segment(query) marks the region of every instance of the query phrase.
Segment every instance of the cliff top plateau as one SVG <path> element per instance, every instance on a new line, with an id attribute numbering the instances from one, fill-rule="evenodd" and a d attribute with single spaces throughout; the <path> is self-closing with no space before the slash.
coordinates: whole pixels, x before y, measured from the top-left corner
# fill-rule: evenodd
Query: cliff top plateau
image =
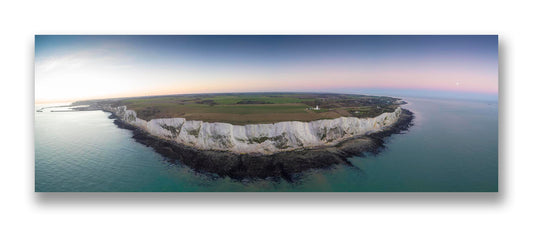
<path id="1" fill-rule="evenodd" d="M 378 116 L 383 113 L 392 112 L 404 102 L 397 98 L 388 97 L 345 94 L 317 93 L 223 93 L 219 94 L 196 94 L 140 97 L 98 100 L 80 101 L 72 105 L 90 105 L 90 108 L 100 108 L 104 105 L 113 107 L 124 106 L 135 111 L 138 117 L 147 121 L 162 118 L 184 118 L 188 120 L 200 120 L 206 122 L 220 122 L 238 125 L 270 123 L 285 121 L 313 121 L 323 119 L 333 119 L 341 117 L 348 117 L 369 118 Z"/>

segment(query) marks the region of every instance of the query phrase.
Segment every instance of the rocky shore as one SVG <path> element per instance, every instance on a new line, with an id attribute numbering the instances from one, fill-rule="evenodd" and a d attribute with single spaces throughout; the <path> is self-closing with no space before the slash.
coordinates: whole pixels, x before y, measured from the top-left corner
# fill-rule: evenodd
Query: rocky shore
<path id="1" fill-rule="evenodd" d="M 110 118 L 115 118 L 114 122 L 118 127 L 133 130 L 133 138 L 138 142 L 150 147 L 170 160 L 179 162 L 188 166 L 198 172 L 214 174 L 223 177 L 229 177 L 234 179 L 257 178 L 281 178 L 292 181 L 294 174 L 311 169 L 320 168 L 327 168 L 337 164 L 352 165 L 348 160 L 349 157 L 362 156 L 366 153 L 378 153 L 384 148 L 385 140 L 389 135 L 403 133 L 411 126 L 414 116 L 412 112 L 406 109 L 401 109 L 398 117 L 394 123 L 380 131 L 362 135 L 337 143 L 333 146 L 324 146 L 305 149 L 299 149 L 268 154 L 248 153 L 242 154 L 226 151 L 219 151 L 201 150 L 172 141 L 156 137 L 139 128 L 125 122 L 111 111 Z"/>

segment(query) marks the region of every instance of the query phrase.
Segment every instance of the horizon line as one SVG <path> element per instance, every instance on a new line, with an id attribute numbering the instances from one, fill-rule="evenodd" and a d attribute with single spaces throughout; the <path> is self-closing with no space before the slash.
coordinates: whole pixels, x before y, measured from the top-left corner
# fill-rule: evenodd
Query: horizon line
<path id="1" fill-rule="evenodd" d="M 468 94 L 485 95 L 490 96 L 495 95 L 497 101 L 499 93 L 498 91 L 494 92 L 482 92 L 462 91 L 458 91 L 439 89 L 401 89 L 379 88 L 336 88 L 344 90 L 353 89 L 354 91 L 350 93 L 346 91 L 319 91 L 271 91 L 244 91 L 212 92 L 200 92 L 178 93 L 151 94 L 143 95 L 123 95 L 104 97 L 96 97 L 80 99 L 47 100 L 38 100 L 34 99 L 34 104 L 42 104 L 65 103 L 69 102 L 70 103 L 82 101 L 88 101 L 112 99 L 122 99 L 133 98 L 154 97 L 175 96 L 186 95 L 198 95 L 221 94 L 234 94 L 257 93 L 301 93 L 324 94 L 351 94 L 373 96 L 397 96 L 402 97 L 402 95 L 381 94 L 369 93 L 368 94 L 368 90 L 387 90 L 390 92 L 414 92 L 433 91 L 442 93 L 443 92 L 451 94 L 455 93 L 464 94 Z"/>

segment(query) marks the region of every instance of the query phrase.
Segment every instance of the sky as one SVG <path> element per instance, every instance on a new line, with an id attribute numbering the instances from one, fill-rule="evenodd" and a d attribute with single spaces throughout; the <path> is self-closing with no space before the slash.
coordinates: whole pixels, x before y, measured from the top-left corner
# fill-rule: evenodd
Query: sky
<path id="1" fill-rule="evenodd" d="M 92 35 L 88 36 L 68 35 L 35 35 L 35 103 L 65 102 L 80 100 L 153 95 L 234 92 L 325 92 L 375 94 L 404 96 L 486 99 L 498 100 L 498 37 L 494 35 L 455 36 L 443 35 L 421 36 L 356 36 L 301 36 L 297 35 L 267 36 L 243 36 L 239 35 L 217 36 L 154 36 L 150 35 L 124 36 Z"/>

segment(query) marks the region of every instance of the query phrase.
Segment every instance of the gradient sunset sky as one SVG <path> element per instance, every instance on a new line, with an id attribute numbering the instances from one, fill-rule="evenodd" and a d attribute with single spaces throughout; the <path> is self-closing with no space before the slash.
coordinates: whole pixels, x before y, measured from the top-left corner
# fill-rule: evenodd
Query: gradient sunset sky
<path id="1" fill-rule="evenodd" d="M 391 95 L 434 96 L 461 98 L 498 99 L 498 37 L 494 35 L 471 36 L 239 36 L 115 36 L 35 35 L 35 103 L 71 101 L 89 99 L 172 94 L 232 92 L 335 92 Z"/>

